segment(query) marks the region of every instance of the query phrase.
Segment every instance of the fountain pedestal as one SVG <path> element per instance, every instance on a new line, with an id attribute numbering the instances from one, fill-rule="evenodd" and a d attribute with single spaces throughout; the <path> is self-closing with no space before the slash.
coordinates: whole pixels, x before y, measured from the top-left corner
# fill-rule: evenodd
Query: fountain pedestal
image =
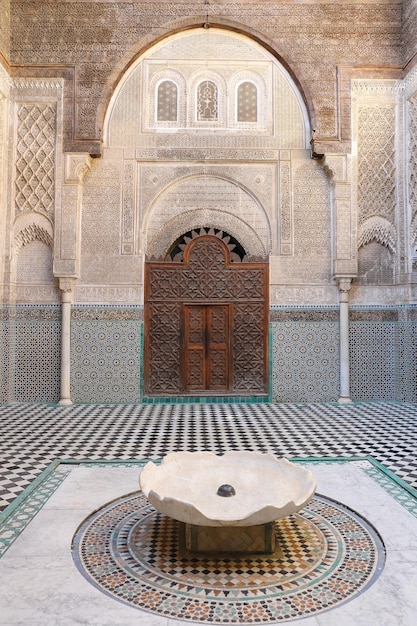
<path id="1" fill-rule="evenodd" d="M 219 456 L 209 452 L 178 452 L 167 455 L 159 467 L 150 461 L 142 470 L 139 480 L 141 488 L 151 504 L 162 514 L 181 522 L 183 549 L 192 553 L 272 554 L 280 547 L 275 545 L 275 521 L 300 511 L 312 498 L 316 488 L 316 482 L 310 470 L 294 464 L 284 458 L 277 458 L 272 455 L 246 451 L 231 451 Z"/>
<path id="2" fill-rule="evenodd" d="M 180 545 L 187 551 L 194 553 L 225 553 L 241 555 L 260 554 L 273 554 L 276 548 L 275 535 L 275 521 L 263 524 L 248 526 L 207 526 L 184 523 L 180 523 Z"/>

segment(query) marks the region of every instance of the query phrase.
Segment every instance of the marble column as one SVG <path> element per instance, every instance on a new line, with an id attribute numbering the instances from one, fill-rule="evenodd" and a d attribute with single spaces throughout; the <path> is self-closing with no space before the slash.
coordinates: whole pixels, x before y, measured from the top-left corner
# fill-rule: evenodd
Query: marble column
<path id="1" fill-rule="evenodd" d="M 338 402 L 341 404 L 351 403 L 350 392 L 350 373 L 349 350 L 349 292 L 351 288 L 351 278 L 338 278 L 339 296 L 340 335 L 340 396 Z"/>
<path id="2" fill-rule="evenodd" d="M 59 287 L 61 291 L 62 314 L 61 321 L 61 374 L 60 397 L 59 405 L 67 406 L 72 404 L 70 389 L 70 385 L 71 373 L 70 369 L 71 347 L 71 311 L 73 299 L 73 295 L 74 279 L 68 278 L 59 278 Z"/>

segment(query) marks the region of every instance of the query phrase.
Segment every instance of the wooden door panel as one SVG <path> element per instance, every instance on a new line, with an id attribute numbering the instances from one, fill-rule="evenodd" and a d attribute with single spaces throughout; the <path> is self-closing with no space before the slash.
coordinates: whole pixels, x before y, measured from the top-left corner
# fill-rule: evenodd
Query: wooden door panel
<path id="1" fill-rule="evenodd" d="M 206 376 L 205 367 L 206 367 L 204 349 L 188 349 L 186 355 L 185 370 L 185 386 L 187 390 L 201 391 L 205 389 L 205 380 Z"/>
<path id="2" fill-rule="evenodd" d="M 207 331 L 208 335 L 207 346 L 207 371 L 208 377 L 207 384 L 207 388 L 212 391 L 228 390 L 229 386 L 229 305 L 213 305 L 207 307 Z"/>
<path id="3" fill-rule="evenodd" d="M 207 388 L 211 391 L 219 391 L 223 390 L 227 391 L 229 387 L 228 382 L 228 372 L 229 366 L 227 349 L 210 349 L 207 361 L 207 369 L 208 375 Z"/>
<path id="4" fill-rule="evenodd" d="M 184 386 L 187 391 L 227 391 L 229 387 L 229 371 L 230 367 L 229 350 L 229 305 L 184 305 Z"/>
<path id="5" fill-rule="evenodd" d="M 206 311 L 204 306 L 184 306 L 184 385 L 187 390 L 200 391 L 205 389 L 206 383 Z"/>

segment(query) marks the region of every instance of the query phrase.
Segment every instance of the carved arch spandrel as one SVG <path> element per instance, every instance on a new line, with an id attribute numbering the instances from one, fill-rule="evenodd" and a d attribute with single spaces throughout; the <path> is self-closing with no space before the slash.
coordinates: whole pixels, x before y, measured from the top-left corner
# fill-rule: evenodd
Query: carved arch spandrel
<path id="1" fill-rule="evenodd" d="M 207 225 L 227 231 L 239 240 L 251 256 L 259 257 L 268 255 L 271 251 L 272 234 L 271 225 L 266 210 L 252 192 L 241 183 L 228 177 L 220 176 L 218 170 L 189 175 L 170 183 L 150 203 L 144 217 L 142 228 L 143 248 L 147 256 L 161 257 L 171 242 L 185 231 Z"/>

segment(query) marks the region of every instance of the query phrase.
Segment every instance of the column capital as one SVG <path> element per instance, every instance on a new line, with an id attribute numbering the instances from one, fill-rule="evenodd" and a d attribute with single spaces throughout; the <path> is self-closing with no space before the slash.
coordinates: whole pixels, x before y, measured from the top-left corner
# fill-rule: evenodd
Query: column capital
<path id="1" fill-rule="evenodd" d="M 351 290 L 353 277 L 341 276 L 335 276 L 335 279 L 338 285 L 340 295 L 344 294 L 348 294 L 350 290 Z"/>
<path id="2" fill-rule="evenodd" d="M 74 289 L 76 281 L 77 281 L 77 277 L 72 277 L 64 276 L 62 277 L 58 277 L 59 283 L 59 289 L 64 292 L 70 292 Z"/>
<path id="3" fill-rule="evenodd" d="M 85 175 L 91 169 L 93 158 L 87 153 L 65 153 L 65 170 L 64 183 L 76 185 L 83 183 Z"/>
<path id="4" fill-rule="evenodd" d="M 75 285 L 77 278 L 73 277 L 58 277 L 59 283 L 59 288 L 61 292 L 61 298 L 62 302 L 72 302 L 74 291 Z"/>

